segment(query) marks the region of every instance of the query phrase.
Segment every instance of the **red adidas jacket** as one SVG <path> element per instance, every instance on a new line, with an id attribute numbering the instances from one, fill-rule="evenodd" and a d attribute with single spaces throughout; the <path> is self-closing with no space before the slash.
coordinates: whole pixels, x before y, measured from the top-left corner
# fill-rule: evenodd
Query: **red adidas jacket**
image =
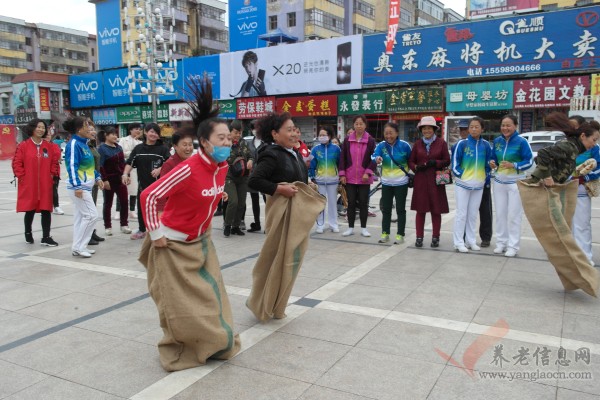
<path id="1" fill-rule="evenodd" d="M 199 148 L 198 154 L 191 157 L 178 165 L 166 175 L 152 184 L 141 193 L 140 204 L 145 224 L 154 241 L 161 237 L 160 231 L 163 226 L 188 235 L 187 241 L 192 240 L 203 234 L 211 224 L 212 218 L 223 193 L 228 166 L 227 161 L 217 164 Z M 161 219 L 159 219 L 157 206 L 159 198 L 168 197 Z"/>

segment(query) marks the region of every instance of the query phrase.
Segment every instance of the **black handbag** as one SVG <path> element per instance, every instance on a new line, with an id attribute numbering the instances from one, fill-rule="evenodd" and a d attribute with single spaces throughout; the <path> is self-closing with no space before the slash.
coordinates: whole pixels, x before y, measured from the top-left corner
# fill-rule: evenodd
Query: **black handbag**
<path id="1" fill-rule="evenodd" d="M 242 177 L 246 175 L 247 175 L 248 170 L 247 169 L 247 163 L 244 157 L 237 157 L 230 166 L 229 171 L 232 177 Z"/>

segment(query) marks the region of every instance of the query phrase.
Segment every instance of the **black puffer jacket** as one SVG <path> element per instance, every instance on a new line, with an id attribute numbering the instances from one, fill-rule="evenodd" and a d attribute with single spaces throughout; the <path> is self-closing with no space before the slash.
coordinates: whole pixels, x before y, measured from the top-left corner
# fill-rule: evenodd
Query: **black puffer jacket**
<path id="1" fill-rule="evenodd" d="M 260 148 L 258 152 L 258 158 L 256 166 L 253 169 L 248 184 L 250 188 L 266 194 L 273 195 L 277 188 L 277 183 L 287 182 L 291 183 L 297 181 L 307 183 L 308 181 L 306 166 L 301 157 L 296 151 L 296 157 L 286 149 L 278 145 L 272 144 Z"/>

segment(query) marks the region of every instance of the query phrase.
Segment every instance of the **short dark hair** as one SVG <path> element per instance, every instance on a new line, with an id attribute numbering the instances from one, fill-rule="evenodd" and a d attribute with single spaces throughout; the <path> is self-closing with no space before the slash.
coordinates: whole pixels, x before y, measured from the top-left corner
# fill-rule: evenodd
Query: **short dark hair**
<path id="1" fill-rule="evenodd" d="M 63 124 L 63 128 L 72 134 L 76 134 L 85 124 L 87 121 L 87 117 L 79 116 L 73 116 L 65 121 Z"/>
<path id="2" fill-rule="evenodd" d="M 243 128 L 242 122 L 239 120 L 233 120 L 230 124 L 229 129 L 232 130 L 234 129 L 241 132 Z"/>
<path id="3" fill-rule="evenodd" d="M 176 132 L 173 134 L 171 140 L 173 145 L 177 145 L 181 139 L 187 138 L 188 137 L 195 141 L 196 137 L 196 133 L 194 128 L 192 127 L 184 127 L 186 128 L 181 128 Z"/>
<path id="4" fill-rule="evenodd" d="M 258 120 L 256 129 L 259 134 L 260 138 L 266 143 L 270 144 L 274 142 L 272 131 L 278 131 L 283 125 L 283 124 L 289 120 L 292 120 L 291 114 L 286 112 L 280 114 L 272 113 Z"/>
<path id="5" fill-rule="evenodd" d="M 389 122 L 384 125 L 384 130 L 387 127 L 389 127 L 393 129 L 398 133 L 399 133 L 399 125 L 397 123 L 391 122 Z"/>
<path id="6" fill-rule="evenodd" d="M 131 133 L 132 130 L 138 128 L 142 129 L 142 124 L 140 123 L 132 123 L 128 125 L 127 128 L 128 133 Z"/>
<path id="7" fill-rule="evenodd" d="M 368 121 L 365 115 L 361 114 L 354 116 L 352 121 L 353 125 L 358 119 L 360 119 L 366 124 L 364 125 L 368 125 Z"/>
<path id="8" fill-rule="evenodd" d="M 501 121 L 508 118 L 509 119 L 514 123 L 514 125 L 518 126 L 518 119 L 515 115 L 511 114 L 505 114 L 501 119 Z"/>
<path id="9" fill-rule="evenodd" d="M 320 127 L 318 132 L 320 132 L 322 130 L 326 131 L 330 141 L 334 136 L 334 131 L 332 127 L 328 125 L 326 125 Z"/>
<path id="10" fill-rule="evenodd" d="M 24 130 L 27 135 L 27 136 L 31 137 L 40 122 L 44 124 L 45 130 L 45 134 L 41 137 L 45 138 L 47 136 L 48 132 L 48 126 L 45 121 L 44 121 L 40 119 L 33 119 L 32 121 L 28 122 Z"/>
<path id="11" fill-rule="evenodd" d="M 97 133 L 97 140 L 102 143 L 106 142 L 106 137 L 109 135 L 113 134 L 118 136 L 119 135 L 115 127 L 111 126 L 107 126 L 105 129 L 101 130 Z"/>
<path id="12" fill-rule="evenodd" d="M 469 121 L 469 126 L 471 122 L 475 121 L 479 122 L 480 125 L 483 131 L 484 125 L 484 119 L 480 117 L 476 116 Z"/>
<path id="13" fill-rule="evenodd" d="M 586 122 L 585 118 L 582 116 L 578 115 L 574 115 L 567 118 L 570 120 L 574 120 L 579 124 L 577 125 L 581 125 Z"/>
<path id="14" fill-rule="evenodd" d="M 242 66 L 246 67 L 246 64 L 252 62 L 252 63 L 256 63 L 258 62 L 258 58 L 256 53 L 252 51 L 246 51 L 248 52 L 244 53 L 242 60 Z"/>

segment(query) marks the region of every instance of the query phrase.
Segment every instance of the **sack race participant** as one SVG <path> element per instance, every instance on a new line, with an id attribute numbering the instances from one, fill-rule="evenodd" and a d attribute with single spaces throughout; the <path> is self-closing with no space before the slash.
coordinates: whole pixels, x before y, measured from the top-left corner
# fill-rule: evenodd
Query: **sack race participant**
<path id="1" fill-rule="evenodd" d="M 160 323 L 164 336 L 158 344 L 161 364 L 166 371 L 175 371 L 205 365 L 207 358 L 230 359 L 240 350 L 239 336 L 234 334 L 231 308 L 220 271 L 220 267 L 210 233 L 212 217 L 222 196 L 228 167 L 226 160 L 230 151 L 229 130 L 225 121 L 217 118 L 219 109 L 212 109 L 212 87 L 206 76 L 202 81 L 189 84 L 192 96 L 196 98 L 197 103 L 189 103 L 200 144 L 197 154 L 182 162 L 142 192 L 140 201 L 142 214 L 149 231 L 142 248 L 139 259 L 148 271 L 148 283 L 149 291 L 159 311 Z M 157 204 L 161 198 L 167 198 L 162 217 L 159 218 Z"/>
<path id="2" fill-rule="evenodd" d="M 596 145 L 598 138 L 591 126 L 586 123 L 577 128 L 573 128 L 564 114 L 554 112 L 547 116 L 546 123 L 550 129 L 563 131 L 568 138 L 540 151 L 536 159 L 537 167 L 530 179 L 523 181 L 518 185 L 524 210 L 535 234 L 557 272 L 566 290 L 581 289 L 591 296 L 597 297 L 599 281 L 598 271 L 591 266 L 584 252 L 580 249 L 572 235 L 571 224 L 577 202 L 578 181 L 569 181 L 575 169 L 577 156 Z"/>
<path id="3" fill-rule="evenodd" d="M 267 143 L 273 143 L 260 149 L 257 164 L 249 181 L 249 187 L 269 195 L 266 211 L 266 230 L 267 236 L 253 271 L 253 283 L 251 292 L 246 304 L 259 320 L 265 321 L 271 318 L 284 318 L 286 306 L 308 245 L 309 233 L 316 218 L 325 209 L 326 199 L 316 191 L 307 186 L 307 173 L 306 166 L 302 158 L 293 148 L 298 139 L 290 114 L 284 113 L 280 115 L 272 114 L 259 120 L 257 124 L 260 136 Z"/>

